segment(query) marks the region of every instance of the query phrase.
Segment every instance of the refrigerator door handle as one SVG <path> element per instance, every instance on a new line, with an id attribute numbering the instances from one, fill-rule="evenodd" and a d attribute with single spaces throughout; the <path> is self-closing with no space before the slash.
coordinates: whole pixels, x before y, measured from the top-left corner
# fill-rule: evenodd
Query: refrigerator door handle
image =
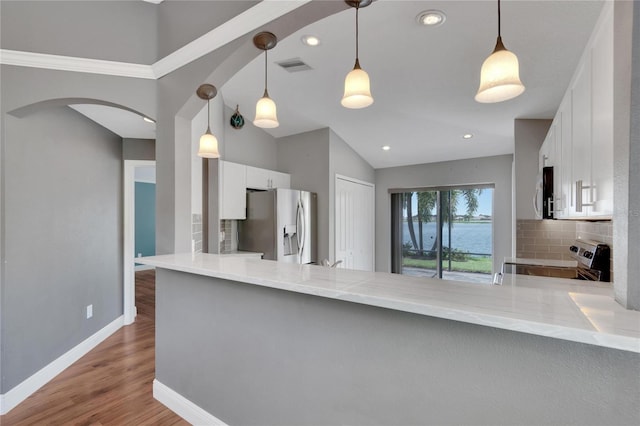
<path id="1" fill-rule="evenodd" d="M 298 233 L 300 243 L 299 244 L 299 250 L 298 255 L 302 264 L 302 256 L 304 249 L 306 237 L 305 233 L 306 231 L 305 220 L 305 216 L 303 204 L 298 200 L 298 207 L 297 218 L 300 217 L 301 231 L 302 232 Z"/>

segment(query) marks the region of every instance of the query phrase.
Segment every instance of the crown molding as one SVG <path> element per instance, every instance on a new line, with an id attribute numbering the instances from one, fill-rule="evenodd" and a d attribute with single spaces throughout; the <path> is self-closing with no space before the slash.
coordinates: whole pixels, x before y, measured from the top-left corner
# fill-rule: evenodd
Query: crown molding
<path id="1" fill-rule="evenodd" d="M 103 60 L 28 52 L 0 49 L 0 64 L 57 70 L 98 74 L 126 77 L 148 79 L 156 79 L 152 66 L 148 65 L 137 64 Z"/>
<path id="2" fill-rule="evenodd" d="M 0 49 L 0 64 L 67 71 L 147 79 L 158 79 L 250 32 L 310 2 L 311 0 L 284 1 L 280 0 L 263 0 L 261 2 L 172 53 L 161 59 L 152 65 L 148 65 L 84 58 Z"/>

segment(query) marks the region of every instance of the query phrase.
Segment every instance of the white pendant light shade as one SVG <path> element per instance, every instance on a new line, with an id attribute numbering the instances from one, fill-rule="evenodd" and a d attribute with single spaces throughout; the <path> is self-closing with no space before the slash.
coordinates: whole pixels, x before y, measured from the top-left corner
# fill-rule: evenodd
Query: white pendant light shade
<path id="1" fill-rule="evenodd" d="M 344 107 L 352 109 L 359 109 L 367 107 L 373 104 L 374 100 L 371 93 L 370 86 L 370 79 L 368 73 L 361 69 L 359 62 L 359 18 L 358 20 L 359 9 L 370 5 L 373 0 L 345 0 L 345 2 L 356 10 L 355 17 L 355 64 L 353 70 L 348 73 L 345 79 L 344 92 L 341 104 Z"/>
<path id="2" fill-rule="evenodd" d="M 505 101 L 516 97 L 524 92 L 525 88 L 520 80 L 519 73 L 519 65 L 517 57 L 515 54 L 505 49 L 499 37 L 496 49 L 484 62 L 481 69 L 481 80 L 479 89 L 475 97 L 476 101 L 482 103 L 493 103 Z"/>
<path id="3" fill-rule="evenodd" d="M 275 102 L 269 97 L 267 92 L 265 91 L 263 98 L 259 99 L 256 105 L 256 115 L 253 123 L 256 127 L 265 128 L 275 128 L 279 126 L 279 123 L 277 117 L 277 111 Z"/>
<path id="4" fill-rule="evenodd" d="M 210 127 L 210 101 L 217 95 L 217 90 L 214 85 L 206 84 L 202 84 L 196 91 L 197 96 L 202 99 L 207 101 L 207 130 L 201 137 L 199 143 L 199 147 L 197 155 L 204 158 L 219 158 L 220 156 L 218 149 L 218 140 L 212 133 Z"/>
<path id="5" fill-rule="evenodd" d="M 374 102 L 370 89 L 370 80 L 368 75 L 365 71 L 361 69 L 357 61 L 353 70 L 348 73 L 345 79 L 344 94 L 341 103 L 345 108 L 358 109 L 366 107 L 370 105 Z"/>
<path id="6" fill-rule="evenodd" d="M 206 133 L 201 136 L 199 144 L 199 150 L 197 156 L 205 158 L 219 158 L 220 156 L 218 149 L 218 141 L 216 137 L 212 134 L 209 128 L 208 128 Z"/>
<path id="7" fill-rule="evenodd" d="M 279 124 L 277 117 L 277 111 L 275 102 L 269 97 L 267 88 L 268 76 L 268 50 L 273 49 L 277 43 L 277 38 L 273 33 L 267 32 L 262 32 L 255 35 L 253 39 L 254 45 L 265 52 L 265 87 L 263 97 L 258 100 L 256 104 L 256 114 L 253 123 L 256 127 L 269 129 L 270 128 L 277 128 Z"/>

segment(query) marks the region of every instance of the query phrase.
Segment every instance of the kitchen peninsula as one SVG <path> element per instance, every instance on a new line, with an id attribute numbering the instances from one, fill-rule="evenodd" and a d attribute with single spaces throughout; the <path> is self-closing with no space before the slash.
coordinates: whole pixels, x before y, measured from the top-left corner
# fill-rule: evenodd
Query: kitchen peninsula
<path id="1" fill-rule="evenodd" d="M 204 410 L 200 422 L 214 417 L 228 424 L 305 424 L 582 423 L 635 423 L 640 417 L 636 396 L 640 393 L 640 313 L 623 309 L 613 300 L 612 289 L 605 285 L 542 277 L 506 276 L 502 287 L 374 273 L 206 254 L 179 254 L 142 258 L 140 262 L 157 267 L 156 380 L 153 387 L 157 398 L 172 408 L 167 395 L 176 395 Z M 557 406 L 557 395 L 562 395 L 562 406 Z"/>

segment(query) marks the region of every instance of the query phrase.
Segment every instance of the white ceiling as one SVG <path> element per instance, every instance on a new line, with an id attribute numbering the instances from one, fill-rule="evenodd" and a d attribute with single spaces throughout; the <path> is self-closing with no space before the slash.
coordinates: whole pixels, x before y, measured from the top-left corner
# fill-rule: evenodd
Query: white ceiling
<path id="1" fill-rule="evenodd" d="M 150 139 L 156 139 L 156 125 L 143 120 L 142 116 L 126 110 L 118 108 L 101 105 L 91 104 L 76 104 L 69 106 L 80 113 L 97 123 L 123 138 Z"/>
<path id="2" fill-rule="evenodd" d="M 502 36 L 506 47 L 519 56 L 522 80 L 527 89 L 519 98 L 497 104 L 479 104 L 473 99 L 478 87 L 481 63 L 493 50 L 497 34 L 497 2 L 481 0 L 469 1 L 416 1 L 378 0 L 360 12 L 360 63 L 370 76 L 375 104 L 359 111 L 346 109 L 340 106 L 344 77 L 354 64 L 354 9 L 349 9 L 313 24 L 283 40 L 269 53 L 269 94 L 277 102 L 280 127 L 267 131 L 276 138 L 329 126 L 375 168 L 479 157 L 512 153 L 514 118 L 553 118 L 602 6 L 602 1 L 502 1 Z M 233 109 L 238 103 L 248 122 L 253 119 L 255 103 L 263 92 L 264 55 L 260 55 L 221 88 L 226 104 Z M 416 23 L 416 15 L 426 9 L 438 9 L 446 12 L 446 23 L 437 27 L 423 27 Z M 291 74 L 277 66 L 275 62 L 298 57 L 314 69 Z M 303 46 L 300 38 L 307 33 L 322 39 L 319 47 Z M 471 140 L 461 139 L 464 133 L 475 134 Z M 382 145 L 391 145 L 391 151 L 381 151 Z"/>
<path id="3" fill-rule="evenodd" d="M 354 9 L 348 9 L 308 26 L 283 40 L 269 54 L 269 94 L 277 102 L 280 127 L 267 130 L 273 137 L 282 137 L 329 126 L 375 168 L 389 167 L 513 153 L 513 120 L 517 118 L 553 118 L 602 6 L 602 0 L 523 1 L 508 0 L 502 1 L 502 37 L 507 48 L 517 54 L 520 61 L 521 78 L 527 89 L 520 97 L 498 104 L 478 104 L 473 98 L 477 90 L 481 64 L 494 48 L 497 31 L 497 2 L 484 0 L 431 2 L 425 1 L 378 0 L 360 12 L 360 63 L 370 76 L 375 104 L 362 110 L 349 110 L 340 105 L 344 78 L 354 63 Z M 233 109 L 237 104 L 249 123 L 253 119 L 255 102 L 263 93 L 264 55 L 259 55 L 220 89 L 226 105 Z M 124 138 L 155 139 L 155 124 L 145 122 L 139 115 L 120 109 L 98 105 L 72 105 L 74 109 Z M 437 28 L 417 25 L 416 16 L 425 9 L 436 9 L 446 12 L 446 22 Z M 311 66 L 312 70 L 290 74 L 275 63 L 292 58 L 299 58 Z M 302 35 L 316 35 L 322 40 L 319 47 L 308 47 L 301 43 Z M 467 132 L 475 136 L 468 141 L 461 137 Z M 382 151 L 382 145 L 389 145 L 392 150 Z"/>

